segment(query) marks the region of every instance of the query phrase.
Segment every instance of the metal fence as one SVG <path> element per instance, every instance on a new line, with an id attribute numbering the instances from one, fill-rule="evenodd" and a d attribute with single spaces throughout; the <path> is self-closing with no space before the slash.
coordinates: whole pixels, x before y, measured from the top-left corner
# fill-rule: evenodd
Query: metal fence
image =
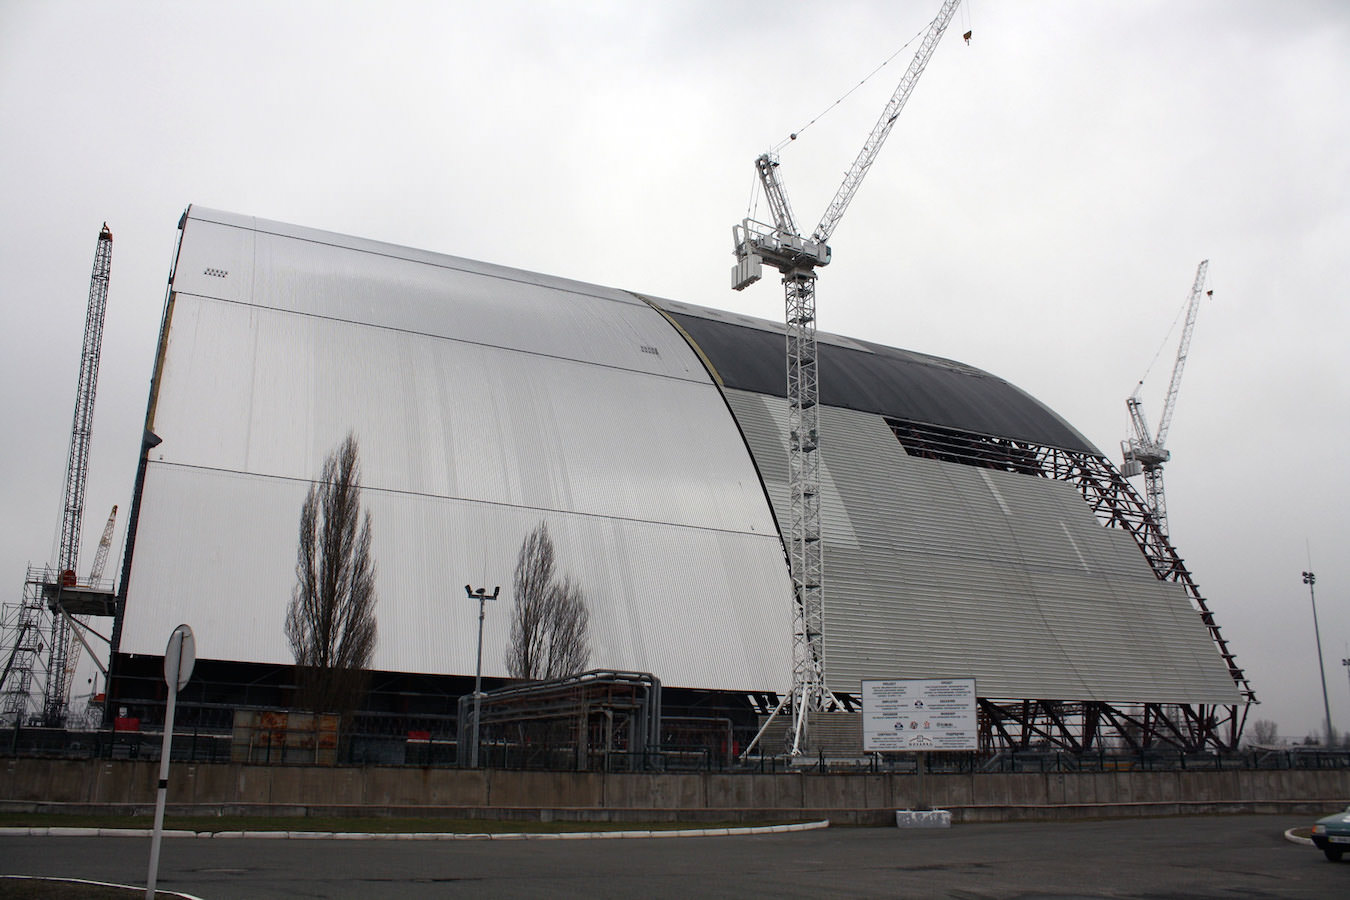
<path id="1" fill-rule="evenodd" d="M 722 744 L 667 743 L 637 751 L 591 750 L 584 754 L 567 741 L 532 746 L 500 739 L 483 742 L 479 764 L 486 768 L 616 772 L 843 773 L 908 775 L 920 772 L 955 774 L 1350 769 L 1350 750 L 1329 750 L 1315 747 L 1259 748 L 1233 754 L 1150 751 L 1142 753 L 1005 751 L 990 755 L 964 753 L 876 754 L 853 756 L 754 756 L 744 760 L 731 757 Z M 277 710 L 241 710 L 226 727 L 209 714 L 175 729 L 171 753 L 174 761 L 300 766 L 362 766 L 457 767 L 455 717 L 420 717 L 412 722 L 401 716 L 360 716 L 342 730 L 339 722 Z M 15 726 L 0 733 L 0 756 L 49 758 L 159 760 L 163 732 L 122 727 L 88 731 Z"/>

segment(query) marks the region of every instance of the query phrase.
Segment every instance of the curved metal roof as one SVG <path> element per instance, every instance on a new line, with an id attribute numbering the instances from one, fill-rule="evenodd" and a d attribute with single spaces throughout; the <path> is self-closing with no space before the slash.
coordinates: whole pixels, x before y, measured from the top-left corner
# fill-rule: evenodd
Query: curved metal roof
<path id="1" fill-rule="evenodd" d="M 874 413 L 909 422 L 941 426 L 974 433 L 1101 455 L 1099 450 L 1055 412 L 1011 383 L 974 367 L 946 359 L 828 334 L 819 335 L 819 388 L 821 405 Z M 725 387 L 778 397 L 786 396 L 783 325 L 674 302 L 654 299 L 680 326 L 697 345 Z"/>
<path id="2" fill-rule="evenodd" d="M 488 610 L 483 672 L 502 676 L 509 631 L 509 588 L 518 548 L 531 529 L 545 521 L 557 545 L 559 569 L 579 581 L 591 604 L 594 666 L 655 672 L 669 686 L 781 692 L 790 684 L 792 587 L 774 513 L 788 504 L 782 327 L 773 323 L 487 264 L 193 207 L 184 218 L 146 423 L 163 441 L 150 452 L 138 497 L 120 652 L 158 654 L 174 626 L 191 623 L 203 658 L 290 663 L 283 623 L 293 583 L 299 510 L 326 454 L 351 430 L 361 442 L 364 505 L 372 513 L 381 639 L 374 666 L 395 672 L 473 672 L 477 608 L 456 591 L 465 583 L 504 586 L 501 606 Z M 910 456 L 885 418 L 1093 453 L 1085 438 L 1049 409 L 1002 379 L 963 364 L 826 334 L 820 337 L 822 425 L 832 441 L 822 463 L 822 520 L 826 545 L 826 663 L 833 688 L 850 691 L 859 678 L 977 674 L 982 696 L 1230 703 L 1228 673 L 1183 592 L 1158 581 L 1128 537 L 1101 527 L 1067 483 Z"/>

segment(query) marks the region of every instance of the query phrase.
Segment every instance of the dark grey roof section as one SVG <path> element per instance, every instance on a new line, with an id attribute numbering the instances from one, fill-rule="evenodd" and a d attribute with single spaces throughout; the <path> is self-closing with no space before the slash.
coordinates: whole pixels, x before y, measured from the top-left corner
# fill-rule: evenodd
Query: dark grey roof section
<path id="1" fill-rule="evenodd" d="M 891 418 L 1100 455 L 1100 451 L 1056 413 L 1014 385 L 981 370 L 957 362 L 861 341 L 836 338 L 822 334 L 818 342 L 821 404 L 883 415 Z M 729 316 L 687 305 L 655 300 L 698 345 L 725 387 L 781 397 L 786 395 L 783 331 L 756 320 L 739 316 L 740 322 L 728 321 Z"/>

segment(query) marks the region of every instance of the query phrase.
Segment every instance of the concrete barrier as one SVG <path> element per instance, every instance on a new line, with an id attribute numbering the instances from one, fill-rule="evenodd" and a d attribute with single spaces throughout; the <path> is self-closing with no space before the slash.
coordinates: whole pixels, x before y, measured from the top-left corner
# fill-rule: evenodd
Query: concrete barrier
<path id="1" fill-rule="evenodd" d="M 1246 812 L 1314 812 L 1343 809 L 1350 800 L 1350 769 L 925 775 L 922 787 L 914 775 L 799 772 L 768 774 L 619 774 L 392 767 L 307 767 L 227 762 L 182 764 L 172 767 L 168 797 L 171 814 L 196 814 L 435 816 L 573 821 L 672 821 L 737 822 L 826 817 L 840 824 L 890 825 L 897 809 L 932 807 L 950 810 L 954 822 Z M 0 808 L 14 811 L 121 812 L 139 815 L 154 810 L 157 764 L 143 761 L 16 759 L 0 760 Z"/>

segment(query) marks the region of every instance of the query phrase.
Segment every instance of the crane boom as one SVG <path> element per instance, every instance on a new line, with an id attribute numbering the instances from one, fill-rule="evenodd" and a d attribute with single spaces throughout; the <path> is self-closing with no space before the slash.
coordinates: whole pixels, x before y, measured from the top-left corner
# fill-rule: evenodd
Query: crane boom
<path id="1" fill-rule="evenodd" d="M 96 256 L 92 273 L 68 459 L 62 526 L 57 565 L 59 572 L 74 572 L 78 559 L 91 435 L 111 260 L 112 234 L 105 222 L 98 236 Z"/>
<path id="2" fill-rule="evenodd" d="M 1204 260 L 1199 263 L 1188 303 L 1185 325 L 1182 332 L 1165 402 L 1154 442 L 1160 446 L 1164 446 L 1172 418 L 1198 310 L 1199 300 L 1203 291 L 1207 272 L 1208 260 Z"/>
<path id="3" fill-rule="evenodd" d="M 118 510 L 118 506 L 115 503 L 112 507 L 103 532 L 97 547 L 95 559 L 89 574 L 88 581 L 91 586 L 96 585 L 101 579 L 108 559 Z"/>
<path id="4" fill-rule="evenodd" d="M 798 230 L 785 189 L 777 173 L 779 161 L 769 154 L 763 154 L 755 160 L 756 169 L 765 192 L 766 200 L 772 213 L 775 227 L 781 232 L 788 235 L 796 235 Z"/>
<path id="5" fill-rule="evenodd" d="M 105 221 L 98 236 L 90 287 L 68 458 L 61 533 L 57 564 L 58 577 L 63 585 L 74 585 L 81 537 L 93 418 L 111 264 L 113 236 Z M 58 726 L 64 719 L 68 698 L 67 667 L 71 644 L 71 626 L 66 616 L 53 611 L 48 639 L 47 681 L 44 690 L 43 720 L 49 724 Z"/>
<path id="6" fill-rule="evenodd" d="M 812 239 L 823 244 L 828 242 L 887 138 L 962 0 L 945 0 L 926 33 L 915 56 L 835 195 L 812 235 Z"/>

